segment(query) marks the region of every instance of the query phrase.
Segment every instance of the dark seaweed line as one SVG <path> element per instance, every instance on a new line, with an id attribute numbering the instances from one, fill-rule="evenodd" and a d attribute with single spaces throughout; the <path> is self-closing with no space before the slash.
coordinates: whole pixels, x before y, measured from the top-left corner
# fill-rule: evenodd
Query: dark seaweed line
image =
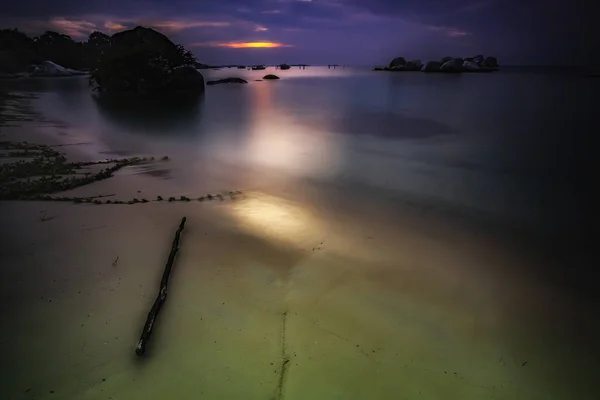
<path id="1" fill-rule="evenodd" d="M 192 198 L 185 196 L 180 196 L 179 198 L 169 197 L 166 201 L 162 196 L 158 196 L 155 200 L 148 200 L 144 198 L 140 199 L 136 198 L 127 201 L 117 200 L 98 200 L 99 197 L 108 197 L 106 196 L 72 197 L 66 196 L 59 197 L 47 195 L 35 195 L 18 198 L 0 199 L 0 201 L 37 201 L 60 202 L 69 202 L 77 204 L 81 204 L 110 205 L 125 205 L 142 204 L 154 202 L 181 202 L 200 201 L 198 202 L 217 200 L 224 201 L 226 197 L 222 194 L 215 194 L 217 195 L 207 194 L 209 195 Z M 237 200 L 236 196 L 244 194 L 240 191 L 230 191 L 228 194 L 231 200 Z"/>
<path id="2" fill-rule="evenodd" d="M 64 154 L 52 149 L 51 146 L 25 142 L 0 141 L 0 150 L 11 152 L 10 156 L 35 157 L 28 161 L 21 160 L 11 163 L 0 165 L 0 181 L 3 185 L 0 195 L 0 200 L 49 201 L 57 201 L 77 203 L 108 204 L 125 204 L 129 205 L 163 201 L 178 202 L 200 201 L 217 199 L 224 201 L 224 195 L 235 201 L 237 195 L 241 195 L 242 191 L 231 191 L 227 194 L 211 194 L 194 198 L 184 196 L 164 198 L 160 195 L 154 200 L 141 199 L 135 198 L 125 201 L 108 199 L 103 201 L 98 199 L 99 196 L 85 196 L 81 197 L 67 196 L 56 196 L 55 194 L 78 188 L 95 182 L 113 177 L 113 174 L 122 168 L 156 161 L 155 157 L 145 158 L 135 157 L 131 158 L 81 162 L 68 162 Z M 85 173 L 85 177 L 74 177 L 78 169 L 93 165 L 107 165 L 115 164 L 95 174 Z M 168 161 L 169 157 L 165 156 L 160 161 Z M 34 176 L 41 176 L 41 178 L 30 180 Z M 9 153 L 0 153 L 0 156 L 5 156 Z"/>
<path id="3" fill-rule="evenodd" d="M 47 200 L 48 195 L 69 190 L 112 177 L 114 173 L 125 167 L 143 164 L 156 161 L 155 157 L 145 158 L 138 157 L 119 159 L 107 159 L 98 161 L 76 162 L 68 162 L 65 155 L 45 145 L 26 142 L 20 142 L 0 141 L 0 151 L 4 151 L 3 156 L 13 156 L 29 158 L 28 162 L 24 160 L 0 165 L 0 182 L 2 186 L 0 193 L 0 200 L 20 200 L 34 197 L 38 200 Z M 77 170 L 92 165 L 107 165 L 108 167 L 95 174 L 84 173 L 85 177 L 76 177 Z M 167 161 L 170 159 L 166 156 L 160 160 Z M 30 179 L 39 176 L 39 178 Z"/>

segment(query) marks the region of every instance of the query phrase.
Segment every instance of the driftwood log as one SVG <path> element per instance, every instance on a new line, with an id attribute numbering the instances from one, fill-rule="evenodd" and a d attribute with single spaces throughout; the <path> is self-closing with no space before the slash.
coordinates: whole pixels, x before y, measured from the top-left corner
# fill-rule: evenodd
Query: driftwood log
<path id="1" fill-rule="evenodd" d="M 138 356 L 142 356 L 144 355 L 158 315 L 163 304 L 167 297 L 167 290 L 169 278 L 176 255 L 179 249 L 179 240 L 186 221 L 186 217 L 183 217 L 175 234 L 171 249 L 163 274 L 158 295 L 151 309 L 148 314 L 147 319 L 142 332 L 135 351 Z"/>

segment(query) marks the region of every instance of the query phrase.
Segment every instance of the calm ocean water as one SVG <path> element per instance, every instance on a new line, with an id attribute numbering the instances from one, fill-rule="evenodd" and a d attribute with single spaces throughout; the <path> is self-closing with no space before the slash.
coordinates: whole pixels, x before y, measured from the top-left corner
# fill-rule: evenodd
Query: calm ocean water
<path id="1" fill-rule="evenodd" d="M 78 149 L 103 154 L 169 154 L 180 166 L 157 176 L 170 178 L 180 191 L 196 192 L 198 188 L 210 190 L 228 187 L 275 190 L 276 182 L 299 188 L 306 182 L 371 193 L 376 196 L 409 201 L 485 216 L 515 225 L 534 226 L 544 231 L 573 228 L 587 220 L 587 188 L 593 177 L 588 163 L 599 117 L 595 115 L 600 98 L 600 81 L 569 72 L 553 71 L 541 73 L 515 68 L 492 74 L 457 75 L 373 72 L 368 69 L 312 67 L 304 69 L 253 71 L 230 69 L 202 71 L 207 80 L 236 76 L 249 80 L 247 85 L 209 85 L 202 101 L 187 108 L 165 104 L 139 107 L 128 101 L 107 104 L 92 95 L 84 78 L 49 79 L 3 82 L 6 90 L 36 93 L 35 110 L 58 123 L 52 133 L 62 135 L 67 142 L 93 142 Z M 269 72 L 282 76 L 280 81 L 255 81 Z"/>

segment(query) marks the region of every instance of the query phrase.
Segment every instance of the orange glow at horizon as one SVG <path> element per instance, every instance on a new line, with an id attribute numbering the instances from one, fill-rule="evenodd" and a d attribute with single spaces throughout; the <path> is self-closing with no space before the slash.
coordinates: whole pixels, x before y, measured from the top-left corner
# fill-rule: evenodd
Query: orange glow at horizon
<path id="1" fill-rule="evenodd" d="M 110 22 L 106 22 L 104 26 L 108 29 L 111 30 L 122 30 L 126 29 L 126 26 L 123 25 L 118 23 L 114 23 L 109 21 Z"/>
<path id="2" fill-rule="evenodd" d="M 290 47 L 289 45 L 285 45 L 281 43 L 273 42 L 237 42 L 233 43 L 220 43 L 219 45 L 220 47 L 237 48 L 273 48 L 286 47 Z"/>

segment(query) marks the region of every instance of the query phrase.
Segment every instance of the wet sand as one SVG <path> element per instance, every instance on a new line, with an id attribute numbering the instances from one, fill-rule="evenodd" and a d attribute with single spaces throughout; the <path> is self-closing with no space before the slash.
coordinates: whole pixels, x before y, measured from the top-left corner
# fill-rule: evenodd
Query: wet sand
<path id="1" fill-rule="evenodd" d="M 597 331 L 593 308 L 535 273 L 551 261 L 504 236 L 453 223 L 433 212 L 407 206 L 400 212 L 378 196 L 350 196 L 307 183 L 301 188 L 277 187 L 266 190 L 248 190 L 233 200 L 180 203 L 156 202 L 132 205 L 98 205 L 45 202 L 1 202 L 2 237 L 0 294 L 2 371 L 0 378 L 4 399 L 146 399 L 150 398 L 263 399 L 592 399 L 593 336 Z M 146 358 L 136 358 L 134 350 L 147 313 L 153 303 L 175 231 L 182 215 L 188 218 L 171 278 L 169 296 L 159 318 Z M 124 200 L 141 195 L 153 198 L 177 187 L 127 167 L 114 178 L 72 191 L 74 195 L 113 194 Z M 42 140 L 43 136 L 25 123 L 19 128 L 2 129 L 3 140 Z M 211 190 L 200 186 L 199 193 L 176 193 L 200 196 Z M 84 158 L 74 145 L 68 154 Z"/>

